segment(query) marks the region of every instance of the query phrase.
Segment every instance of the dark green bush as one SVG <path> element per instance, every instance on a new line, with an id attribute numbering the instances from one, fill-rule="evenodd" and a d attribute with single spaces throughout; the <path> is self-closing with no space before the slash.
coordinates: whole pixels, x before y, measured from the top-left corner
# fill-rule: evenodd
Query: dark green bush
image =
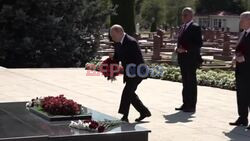
<path id="1" fill-rule="evenodd" d="M 107 17 L 111 12 L 108 7 L 106 1 L 102 0 L 10 0 L 0 0 L 0 66 L 11 67 L 67 67 L 82 66 L 87 62 L 91 60 L 95 55 L 97 48 L 96 40 L 99 34 L 99 30 L 104 24 Z"/>
<path id="2" fill-rule="evenodd" d="M 215 70 L 208 70 L 198 69 L 197 72 L 197 79 L 198 85 L 214 87 L 225 89 L 234 90 L 236 90 L 235 75 L 234 71 Z M 160 79 L 164 80 L 168 80 L 177 82 L 181 82 L 181 75 L 180 70 L 178 67 L 165 65 L 161 65 L 163 68 L 164 72 L 161 78 Z M 150 67 L 152 68 L 151 64 Z"/>

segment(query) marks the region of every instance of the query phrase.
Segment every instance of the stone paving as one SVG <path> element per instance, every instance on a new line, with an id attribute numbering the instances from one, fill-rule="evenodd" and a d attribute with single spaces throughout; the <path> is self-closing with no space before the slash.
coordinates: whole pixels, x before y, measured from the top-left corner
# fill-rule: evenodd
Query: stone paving
<path id="1" fill-rule="evenodd" d="M 151 130 L 152 131 L 149 136 L 149 141 L 209 141 L 250 141 L 250 131 L 245 130 L 243 127 L 233 127 L 228 125 L 228 122 L 233 121 L 237 118 L 236 99 L 235 91 L 222 90 L 222 89 L 206 87 L 198 87 L 198 100 L 197 111 L 194 115 L 176 111 L 173 109 L 181 105 L 181 91 L 182 87 L 181 83 L 150 79 L 147 79 L 140 84 L 137 91 L 138 95 L 144 103 L 152 111 L 152 116 L 144 121 L 148 122 L 138 124 L 135 126 L 141 126 Z M 118 118 L 122 117 L 117 112 L 120 100 L 122 90 L 124 86 L 122 82 L 122 76 L 119 76 L 115 82 L 109 82 L 102 76 L 86 76 L 87 72 L 82 68 L 69 68 L 47 69 L 12 69 L 0 68 L 0 102 L 27 101 L 34 97 L 43 96 L 64 94 L 65 96 L 74 100 L 82 104 L 83 105 Z M 131 106 L 129 119 L 132 124 L 136 118 L 140 115 Z"/>

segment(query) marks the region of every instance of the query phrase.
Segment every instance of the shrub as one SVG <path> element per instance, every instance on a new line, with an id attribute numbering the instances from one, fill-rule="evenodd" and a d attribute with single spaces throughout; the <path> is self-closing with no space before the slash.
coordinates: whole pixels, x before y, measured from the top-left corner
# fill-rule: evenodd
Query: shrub
<path id="1" fill-rule="evenodd" d="M 210 70 L 198 69 L 197 72 L 197 81 L 198 85 L 214 87 L 219 88 L 232 90 L 236 90 L 235 74 L 234 71 L 227 71 L 218 69 L 216 70 Z M 159 64 L 161 65 L 153 64 L 146 64 L 149 66 L 150 70 L 150 77 L 154 79 L 159 79 L 172 81 L 177 82 L 181 82 L 182 80 L 181 73 L 179 67 L 169 65 L 165 64 Z M 91 64 L 89 64 L 88 64 L 85 69 L 89 69 L 91 65 Z M 92 65 L 96 65 L 94 64 L 92 64 Z M 162 75 L 159 74 L 163 73 L 162 74 Z"/>
<path id="2" fill-rule="evenodd" d="M 99 35 L 99 30 L 104 24 L 107 17 L 112 11 L 107 6 L 106 1 L 100 0 L 23 0 L 0 0 L 0 65 L 7 67 L 61 67 L 84 66 L 85 63 L 93 59 L 97 50 L 97 42 Z"/>

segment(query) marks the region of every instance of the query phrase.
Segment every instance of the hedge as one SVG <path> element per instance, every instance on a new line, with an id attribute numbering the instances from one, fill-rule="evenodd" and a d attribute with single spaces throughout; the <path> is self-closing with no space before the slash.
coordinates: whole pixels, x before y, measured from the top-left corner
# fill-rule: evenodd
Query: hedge
<path id="1" fill-rule="evenodd" d="M 235 72 L 234 71 L 215 69 L 217 70 L 207 69 L 198 69 L 197 72 L 197 81 L 198 85 L 205 86 L 213 87 L 231 90 L 236 90 Z M 149 67 L 151 71 L 149 72 L 154 75 L 149 76 L 151 77 L 149 78 L 158 79 L 172 81 L 177 82 L 181 82 L 182 80 L 181 73 L 179 67 L 165 64 L 157 65 L 159 64 L 148 64 Z M 97 70 L 98 72 L 98 67 L 100 64 L 101 63 L 97 60 L 95 60 L 88 63 L 87 62 L 86 66 L 93 66 L 92 68 L 88 67 L 85 67 L 85 69 Z"/>

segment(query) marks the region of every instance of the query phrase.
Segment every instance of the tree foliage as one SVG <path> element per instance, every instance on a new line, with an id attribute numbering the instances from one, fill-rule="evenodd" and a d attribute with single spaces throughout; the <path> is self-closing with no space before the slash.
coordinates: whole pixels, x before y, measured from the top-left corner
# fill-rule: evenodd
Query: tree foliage
<path id="1" fill-rule="evenodd" d="M 142 13 L 138 16 L 141 16 L 141 18 L 139 18 L 139 22 L 140 22 L 146 27 L 150 27 L 150 25 L 154 24 L 156 24 L 157 27 L 161 25 L 172 25 L 174 26 L 180 24 L 180 14 L 182 9 L 187 6 L 194 7 L 194 2 L 195 0 L 153 0 L 143 0 L 141 12 Z"/>
<path id="2" fill-rule="evenodd" d="M 126 33 L 133 36 L 135 33 L 135 0 L 112 0 L 112 4 L 116 7 L 116 14 L 111 16 L 111 24 L 118 24 L 122 25 Z"/>
<path id="3" fill-rule="evenodd" d="M 242 0 L 197 0 L 196 3 L 196 11 L 199 13 L 211 13 L 221 11 L 225 11 L 239 14 L 245 10 L 246 10 L 247 7 L 244 4 Z"/>
<path id="4" fill-rule="evenodd" d="M 141 15 L 143 19 L 144 24 L 151 28 L 151 31 L 156 31 L 157 25 L 161 23 L 163 20 L 164 14 L 163 1 L 159 0 L 149 0 L 151 1 L 145 0 L 144 3 L 143 7 L 142 8 L 142 15 Z"/>
<path id="5" fill-rule="evenodd" d="M 197 13 L 206 13 L 222 11 L 237 13 L 239 14 L 245 10 L 249 7 L 250 7 L 250 0 L 143 0 L 142 7 L 139 14 L 137 14 L 138 20 L 143 25 L 149 28 L 152 23 L 152 18 L 158 17 L 157 18 L 157 26 L 162 25 L 176 26 L 181 24 L 181 12 L 184 7 L 191 7 L 195 9 Z"/>
<path id="6" fill-rule="evenodd" d="M 99 30 L 103 25 L 103 22 L 112 10 L 108 10 L 107 4 L 100 0 L 10 0 L 0 0 L 0 65 L 7 67 L 68 67 L 84 65 L 85 63 L 93 58 L 96 52 L 97 46 L 95 40 L 98 36 Z"/>
<path id="7" fill-rule="evenodd" d="M 195 8 L 194 6 L 195 0 L 177 0 L 171 1 L 173 0 L 167 0 L 166 3 L 166 21 L 171 27 L 171 25 L 173 26 L 180 25 L 181 23 L 181 15 L 182 9 L 186 7 L 190 7 Z"/>

